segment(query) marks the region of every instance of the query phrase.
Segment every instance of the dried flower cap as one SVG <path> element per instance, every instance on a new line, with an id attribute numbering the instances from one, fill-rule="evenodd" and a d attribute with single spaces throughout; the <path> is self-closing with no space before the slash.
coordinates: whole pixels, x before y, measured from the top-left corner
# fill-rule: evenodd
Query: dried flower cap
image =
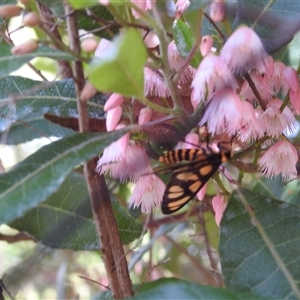
<path id="1" fill-rule="evenodd" d="M 11 53 L 16 55 L 20 55 L 28 53 L 35 51 L 38 47 L 38 42 L 36 40 L 32 39 L 29 40 L 22 44 L 14 47 L 11 49 Z"/>
<path id="2" fill-rule="evenodd" d="M 38 14 L 34 12 L 29 12 L 27 13 L 26 13 L 23 19 L 23 24 L 26 26 L 32 27 L 38 25 L 40 22 L 40 18 Z"/>
<path id="3" fill-rule="evenodd" d="M 19 16 L 22 10 L 22 7 L 15 5 L 9 4 L 5 4 L 7 5 L 1 5 L 0 8 L 0 16 L 5 18 L 9 18 L 17 16 Z"/>

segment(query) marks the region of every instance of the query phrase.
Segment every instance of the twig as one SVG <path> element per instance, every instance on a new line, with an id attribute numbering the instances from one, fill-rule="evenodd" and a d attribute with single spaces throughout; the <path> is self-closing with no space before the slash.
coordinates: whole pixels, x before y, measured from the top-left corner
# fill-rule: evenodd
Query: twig
<path id="1" fill-rule="evenodd" d="M 78 275 L 78 277 L 89 281 L 93 283 L 95 283 L 109 290 L 112 290 L 108 287 L 110 286 L 107 286 L 99 282 L 86 277 L 81 275 Z"/>

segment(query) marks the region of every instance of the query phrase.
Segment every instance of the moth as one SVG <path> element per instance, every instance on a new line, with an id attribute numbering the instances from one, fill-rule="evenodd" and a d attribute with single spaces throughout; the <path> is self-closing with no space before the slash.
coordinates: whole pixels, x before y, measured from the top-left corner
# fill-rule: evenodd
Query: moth
<path id="1" fill-rule="evenodd" d="M 170 214 L 176 212 L 189 202 L 198 192 L 204 185 L 216 172 L 221 165 L 231 159 L 232 155 L 231 150 L 224 148 L 219 143 L 217 148 L 213 148 L 209 146 L 196 149 L 179 149 L 168 152 L 159 157 L 159 161 L 167 164 L 171 164 L 172 174 L 165 191 L 161 207 L 164 214 Z"/>

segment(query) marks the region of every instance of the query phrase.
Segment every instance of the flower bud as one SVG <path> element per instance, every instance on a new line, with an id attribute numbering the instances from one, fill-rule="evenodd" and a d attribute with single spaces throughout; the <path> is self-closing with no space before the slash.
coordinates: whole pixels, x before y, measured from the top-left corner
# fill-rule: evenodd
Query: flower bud
<path id="1" fill-rule="evenodd" d="M 105 104 L 104 107 L 104 111 L 108 111 L 117 107 L 118 106 L 120 106 L 124 101 L 124 97 L 122 95 L 115 93 L 113 93 L 108 99 Z"/>
<path id="2" fill-rule="evenodd" d="M 38 47 L 38 42 L 36 40 L 32 39 L 29 40 L 22 44 L 14 47 L 11 49 L 11 53 L 16 55 L 20 55 L 28 53 L 35 51 Z"/>
<path id="3" fill-rule="evenodd" d="M 27 13 L 26 13 L 23 19 L 23 24 L 26 26 L 32 27 L 39 24 L 40 22 L 40 18 L 38 14 L 34 12 L 29 12 Z"/>
<path id="4" fill-rule="evenodd" d="M 122 108 L 119 106 L 113 109 L 108 111 L 107 114 L 106 123 L 106 127 L 108 132 L 115 130 L 115 129 L 121 118 L 122 112 Z"/>
<path id="5" fill-rule="evenodd" d="M 95 87 L 89 82 L 86 82 L 82 90 L 80 95 L 80 99 L 83 101 L 87 101 L 95 95 L 97 91 Z"/>
<path id="6" fill-rule="evenodd" d="M 93 38 L 88 38 L 84 39 L 81 43 L 82 49 L 86 52 L 91 53 L 89 52 L 94 52 L 96 49 L 98 45 L 98 42 Z"/>
<path id="7" fill-rule="evenodd" d="M 207 56 L 210 52 L 213 45 L 213 38 L 211 36 L 207 35 L 205 36 L 203 36 L 201 40 L 200 47 L 200 51 L 203 57 Z"/>
<path id="8" fill-rule="evenodd" d="M 9 4 L 5 4 L 7 5 L 1 5 L 0 8 L 0 16 L 5 18 L 9 18 L 17 16 L 19 16 L 21 12 L 22 8 L 22 7 L 15 5 Z"/>
<path id="9" fill-rule="evenodd" d="M 150 108 L 146 107 L 142 109 L 141 110 L 139 114 L 138 124 L 143 124 L 147 123 L 151 120 L 152 114 L 152 110 Z"/>

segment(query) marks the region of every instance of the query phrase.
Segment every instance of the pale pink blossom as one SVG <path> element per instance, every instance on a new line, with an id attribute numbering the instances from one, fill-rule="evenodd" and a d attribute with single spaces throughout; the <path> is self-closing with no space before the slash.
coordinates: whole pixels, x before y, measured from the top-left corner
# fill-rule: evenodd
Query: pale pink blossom
<path id="1" fill-rule="evenodd" d="M 97 169 L 100 174 L 103 174 L 109 172 L 111 177 L 120 179 L 121 183 L 129 179 L 134 182 L 137 182 L 140 177 L 149 174 L 153 173 L 149 158 L 146 153 L 144 149 L 140 146 L 133 144 L 133 145 L 129 143 L 125 151 L 118 149 L 119 145 L 112 143 L 109 147 L 105 148 L 103 155 L 99 160 L 97 165 Z M 112 152 L 122 153 L 115 157 L 112 161 Z"/>
<path id="2" fill-rule="evenodd" d="M 223 0 L 213 0 L 210 5 L 210 15 L 211 19 L 215 22 L 219 22 L 223 20 L 225 15 L 225 4 Z"/>
<path id="3" fill-rule="evenodd" d="M 169 96 L 169 92 L 166 86 L 162 75 L 157 71 L 155 71 L 147 67 L 144 67 L 144 92 L 146 96 L 150 96 L 167 97 Z"/>
<path id="4" fill-rule="evenodd" d="M 300 89 L 298 89 L 295 91 L 291 89 L 289 93 L 290 102 L 294 112 L 296 115 L 300 115 Z"/>
<path id="5" fill-rule="evenodd" d="M 220 223 L 222 219 L 224 211 L 225 211 L 227 204 L 224 200 L 224 196 L 220 195 L 216 195 L 218 196 L 213 197 L 212 201 L 212 205 L 215 212 L 215 219 L 216 223 L 220 228 Z"/>
<path id="6" fill-rule="evenodd" d="M 286 80 L 283 75 L 284 71 L 286 68 L 286 67 L 282 62 L 276 61 L 275 63 L 274 61 L 274 66 L 271 83 L 276 94 L 277 93 L 281 90 L 282 94 L 285 95 L 286 95 L 289 89 L 289 85 L 288 85 Z"/>
<path id="7" fill-rule="evenodd" d="M 281 173 L 284 181 L 288 181 L 293 179 L 297 177 L 296 164 L 298 160 L 298 156 L 297 151 L 293 145 L 289 142 L 285 140 L 280 140 L 267 150 L 260 159 L 259 162 L 261 170 L 266 176 L 271 178 L 280 174 Z"/>
<path id="8" fill-rule="evenodd" d="M 184 11 L 187 9 L 191 2 L 192 1 L 186 0 L 177 0 L 175 7 L 176 11 L 175 17 L 177 18 L 175 19 L 179 19 Z"/>
<path id="9" fill-rule="evenodd" d="M 115 129 L 121 118 L 122 114 L 122 110 L 121 106 L 118 106 L 114 108 L 109 110 L 107 113 L 106 120 L 106 127 L 108 132 L 115 130 Z"/>
<path id="10" fill-rule="evenodd" d="M 102 175 L 102 166 L 108 164 L 122 160 L 126 157 L 125 156 L 129 142 L 130 135 L 127 133 L 116 141 L 112 143 L 104 149 L 103 155 L 102 155 L 97 164 L 97 169 Z M 121 129 L 125 127 L 125 125 L 121 124 L 119 125 L 118 125 L 116 129 Z"/>
<path id="11" fill-rule="evenodd" d="M 95 56 L 101 58 L 101 57 L 105 57 L 109 51 L 112 46 L 112 42 L 104 38 L 102 38 L 99 43 L 95 51 Z"/>
<path id="12" fill-rule="evenodd" d="M 272 99 L 267 105 L 266 109 L 260 116 L 260 121 L 264 127 L 268 135 L 272 137 L 277 137 L 282 134 L 286 130 L 288 130 L 293 133 L 296 129 L 296 120 L 291 110 L 286 106 L 282 112 L 280 112 L 280 108 L 282 104 L 282 101 L 278 99 Z"/>
<path id="13" fill-rule="evenodd" d="M 207 100 L 211 99 L 213 93 L 222 89 L 226 87 L 236 90 L 238 87 L 237 81 L 229 69 L 222 61 L 219 57 L 211 54 L 204 58 L 199 66 L 192 84 L 193 89 L 191 98 L 192 104 L 194 108 L 198 106 L 200 101 L 204 100 L 205 96 Z"/>
<path id="14" fill-rule="evenodd" d="M 116 93 L 112 93 L 106 102 L 104 106 L 104 110 L 105 112 L 113 109 L 121 105 L 124 101 L 124 97 L 121 95 Z"/>
<path id="15" fill-rule="evenodd" d="M 147 48 L 154 48 L 158 46 L 160 42 L 156 34 L 152 31 L 148 32 L 144 40 L 144 42 Z M 143 29 L 141 32 L 145 32 Z M 144 34 L 143 35 L 144 37 Z"/>
<path id="16" fill-rule="evenodd" d="M 295 69 L 289 66 L 285 68 L 282 74 L 284 79 L 286 80 L 286 82 L 290 88 L 291 90 L 296 91 L 299 89 L 299 78 L 297 73 Z"/>
<path id="17" fill-rule="evenodd" d="M 98 0 L 98 2 L 104 6 L 107 6 L 110 2 L 110 0 Z"/>
<path id="18" fill-rule="evenodd" d="M 269 79 L 255 70 L 249 73 L 249 74 L 260 96 L 263 101 L 267 102 L 271 99 L 274 94 L 274 90 L 270 87 L 269 83 Z M 240 94 L 253 103 L 257 103 L 259 101 L 258 100 L 254 94 L 252 89 L 249 85 L 248 81 L 244 80 Z"/>
<path id="19" fill-rule="evenodd" d="M 255 68 L 261 72 L 265 72 L 264 59 L 267 55 L 267 54 L 260 39 L 253 29 L 248 27 L 239 27 L 228 39 L 222 49 L 220 56 L 224 63 L 229 66 L 232 71 L 238 75 L 243 74 L 251 69 Z"/>
<path id="20" fill-rule="evenodd" d="M 143 124 L 147 123 L 151 120 L 153 111 L 148 107 L 146 107 L 142 109 L 141 110 L 139 114 L 138 124 Z"/>
<path id="21" fill-rule="evenodd" d="M 200 45 L 200 51 L 202 56 L 204 57 L 208 55 L 211 51 L 213 44 L 213 39 L 210 35 L 206 35 L 202 37 Z"/>
<path id="22" fill-rule="evenodd" d="M 253 107 L 250 103 L 246 101 L 242 101 L 241 105 L 243 113 L 241 115 L 240 126 L 241 126 L 239 131 L 238 129 L 238 135 L 240 140 L 245 141 L 249 141 L 254 140 L 263 136 L 265 129 L 259 121 L 256 115 L 256 112 Z"/>
<path id="23" fill-rule="evenodd" d="M 141 206 L 141 211 L 144 213 L 150 213 L 153 208 L 160 207 L 165 189 L 166 187 L 164 183 L 158 176 L 154 175 L 150 175 L 146 176 L 140 176 L 135 186 L 131 196 L 129 200 L 129 205 L 135 208 Z"/>
<path id="24" fill-rule="evenodd" d="M 132 4 L 133 3 L 139 8 L 144 11 L 152 9 L 156 1 L 157 0 L 131 0 Z M 133 8 L 132 12 L 135 18 L 140 18 L 140 14 L 135 10 Z"/>
<path id="25" fill-rule="evenodd" d="M 216 93 L 213 97 L 209 105 L 205 111 L 204 115 L 200 123 L 201 126 L 207 123 L 208 131 L 213 134 L 220 134 L 226 132 L 230 135 L 236 134 L 241 128 L 241 122 L 243 115 L 245 112 L 243 108 L 242 102 L 238 95 L 233 91 L 228 89 L 224 89 Z"/>
<path id="26" fill-rule="evenodd" d="M 173 41 L 169 43 L 168 48 L 168 58 L 170 67 L 176 71 L 178 71 L 184 64 L 184 60 L 180 55 L 178 51 L 177 47 L 174 41 Z M 192 72 L 190 71 L 190 67 L 188 66 L 183 72 L 181 75 L 180 80 L 181 82 L 185 82 L 191 79 L 192 77 Z"/>

